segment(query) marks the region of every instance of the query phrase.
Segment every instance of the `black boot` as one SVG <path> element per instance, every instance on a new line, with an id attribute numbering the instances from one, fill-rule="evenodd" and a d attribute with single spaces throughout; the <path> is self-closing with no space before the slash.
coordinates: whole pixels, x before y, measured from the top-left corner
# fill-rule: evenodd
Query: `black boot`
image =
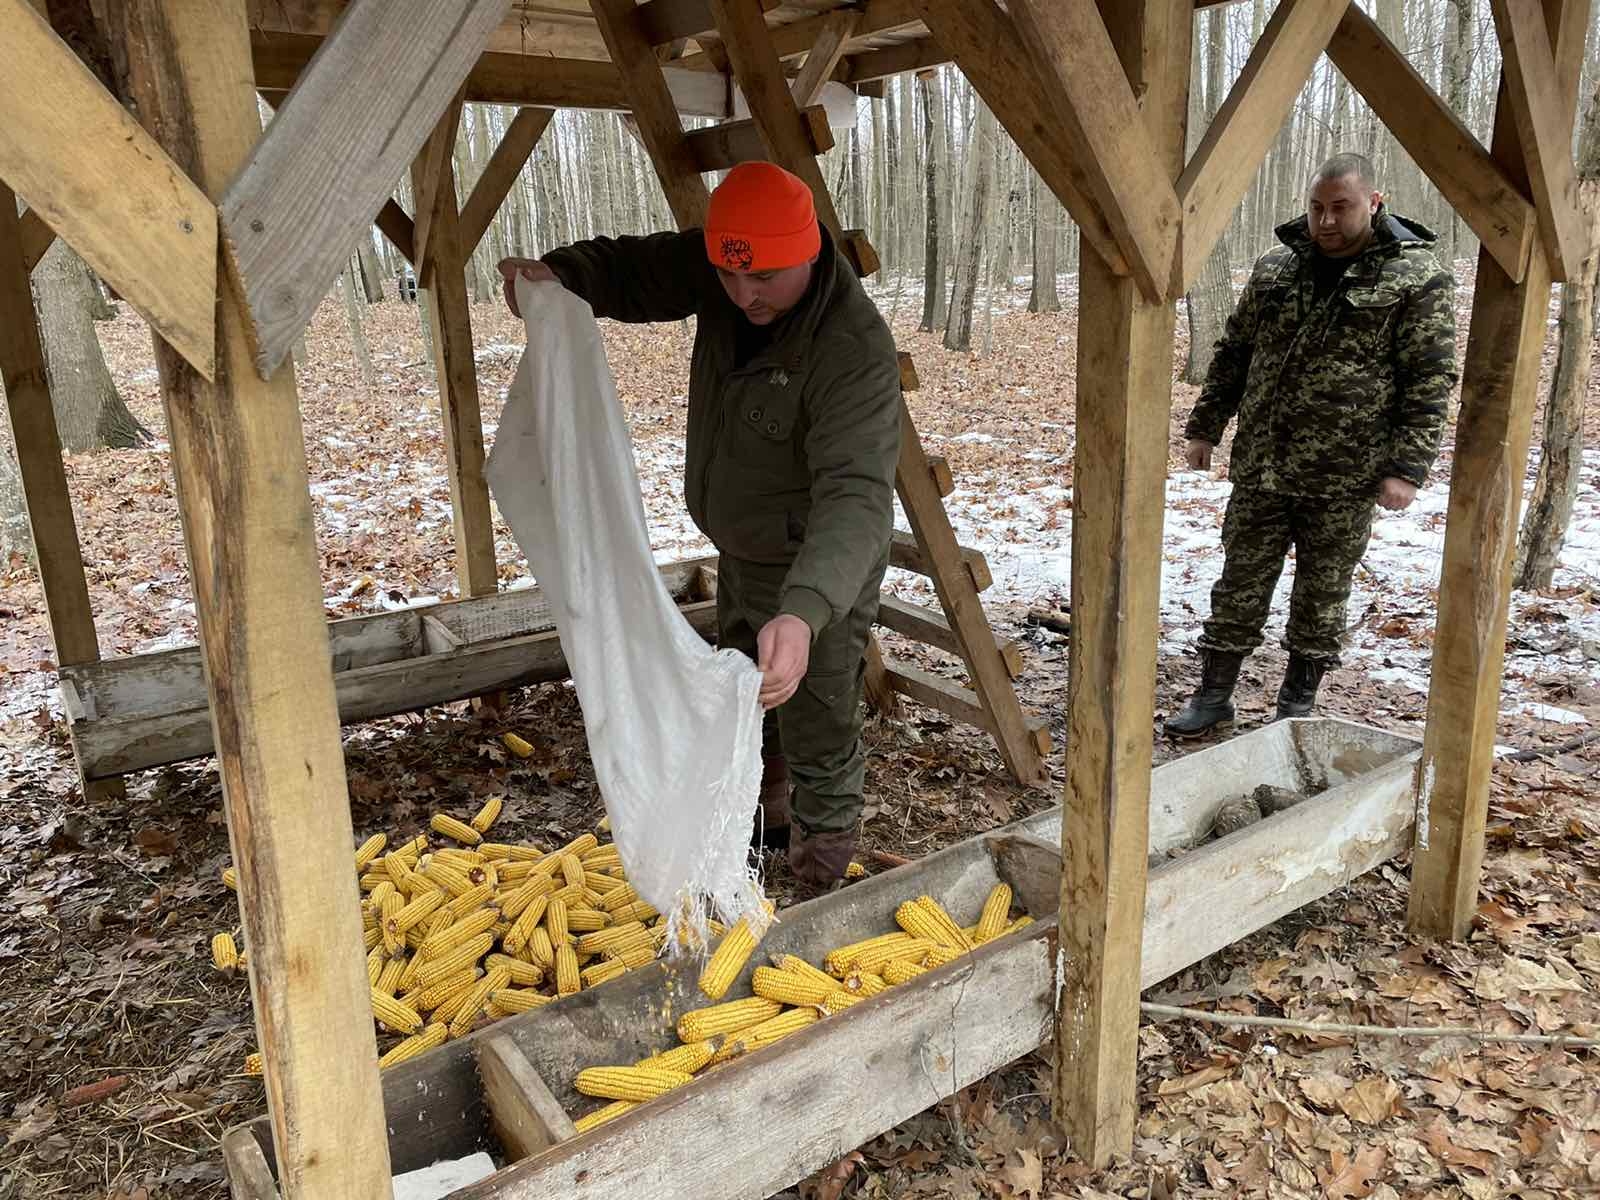
<path id="1" fill-rule="evenodd" d="M 785 756 L 778 754 L 763 757 L 763 774 L 758 807 L 750 844 L 752 849 L 782 849 L 790 844 L 790 804 L 792 785 Z"/>
<path id="2" fill-rule="evenodd" d="M 1181 712 L 1167 719 L 1164 725 L 1165 733 L 1175 737 L 1195 737 L 1234 719 L 1235 711 L 1231 699 L 1244 658 L 1243 654 L 1206 649 L 1202 653 L 1202 683 Z"/>
<path id="3" fill-rule="evenodd" d="M 1291 652 L 1284 679 L 1278 694 L 1276 715 L 1278 719 L 1309 716 L 1315 703 L 1321 680 L 1331 664 L 1327 661 L 1310 659 Z"/>

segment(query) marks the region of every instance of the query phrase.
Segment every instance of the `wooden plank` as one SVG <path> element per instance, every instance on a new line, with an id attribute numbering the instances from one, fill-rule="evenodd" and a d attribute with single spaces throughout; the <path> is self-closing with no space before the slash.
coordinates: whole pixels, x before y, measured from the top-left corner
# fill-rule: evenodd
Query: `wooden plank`
<path id="1" fill-rule="evenodd" d="M 887 681 L 892 690 L 968 725 L 993 733 L 993 723 L 976 693 L 942 677 L 887 657 L 885 663 Z"/>
<path id="2" fill-rule="evenodd" d="M 389 241 L 409 263 L 416 265 L 414 222 L 393 198 L 387 200 L 379 211 L 374 222 Z"/>
<path id="3" fill-rule="evenodd" d="M 1183 213 L 1181 258 L 1173 294 L 1187 293 L 1228 224 L 1315 65 L 1346 11 L 1355 9 L 1349 0 L 1283 0 L 1272 14 L 1240 74 L 1178 181 L 1177 190 Z"/>
<path id="4" fill-rule="evenodd" d="M 952 494 L 955 489 L 955 483 L 952 471 L 947 459 L 938 455 L 929 455 L 928 459 L 929 469 L 941 497 L 947 497 Z"/>
<path id="5" fill-rule="evenodd" d="M 865 278 L 876 274 L 881 265 L 880 259 L 863 230 L 844 230 L 840 236 L 839 245 L 854 269 L 858 277 Z"/>
<path id="6" fill-rule="evenodd" d="M 461 210 L 460 223 L 460 242 L 464 251 L 475 250 L 554 115 L 554 108 L 521 108 L 515 115 Z"/>
<path id="7" fill-rule="evenodd" d="M 352 0 L 225 194 L 220 205 L 226 249 L 247 301 L 258 370 L 265 378 L 275 372 L 347 261 L 348 255 L 456 93 L 510 3 L 505 0 Z"/>
<path id="8" fill-rule="evenodd" d="M 454 652 L 466 645 L 465 641 L 436 617 L 425 614 L 421 618 L 423 649 L 428 655 Z"/>
<path id="9" fill-rule="evenodd" d="M 246 1127 L 235 1127 L 224 1134 L 221 1143 L 221 1151 L 229 1181 L 231 1200 L 278 1200 L 278 1190 L 260 1144 L 252 1133 Z"/>
<path id="10" fill-rule="evenodd" d="M 673 42 L 681 38 L 698 38 L 704 34 L 715 35 L 717 31 L 715 21 L 707 0 L 646 0 L 638 6 L 637 22 L 641 32 L 653 47 Z M 765 13 L 778 7 L 779 0 L 759 0 L 759 8 Z"/>
<path id="11" fill-rule="evenodd" d="M 391 1195 L 387 1135 L 361 944 L 359 897 L 349 860 L 353 837 L 332 674 L 327 658 L 303 651 L 327 638 L 294 372 L 263 382 L 252 373 L 243 302 L 218 273 L 216 384 L 208 383 L 163 342 L 156 345 L 174 470 L 206 667 L 232 857 L 237 866 L 257 1040 L 264 1058 L 266 1091 L 284 1200 L 334 1196 L 356 1200 L 384 1200 Z M 130 98 L 181 166 L 215 199 L 244 163 L 261 132 L 256 97 L 249 85 L 249 44 L 243 9 L 183 0 L 123 9 L 115 34 L 128 49 Z"/>
<path id="12" fill-rule="evenodd" d="M 834 78 L 854 86 L 907 73 L 929 69 L 953 61 L 950 53 L 933 37 L 925 37 L 878 49 L 872 49 L 851 53 L 842 59 Z"/>
<path id="13" fill-rule="evenodd" d="M 605 45 L 595 27 L 587 0 L 517 0 L 504 20 L 491 32 L 485 50 L 526 57 L 565 57 L 604 61 Z M 273 37 L 288 35 L 312 35 L 324 37 L 333 31 L 349 0 L 245 0 L 251 31 Z"/>
<path id="14" fill-rule="evenodd" d="M 890 684 L 881 644 L 875 632 L 869 631 L 864 652 L 864 693 L 866 701 L 870 708 L 884 717 L 897 720 L 904 714 L 899 697 Z"/>
<path id="15" fill-rule="evenodd" d="M 0 176 L 50 229 L 55 231 L 208 380 L 214 372 L 217 232 L 216 208 L 63 42 L 28 0 L 0 0 L 0 27 L 6 30 L 7 69 L 0 73 Z"/>
<path id="16" fill-rule="evenodd" d="M 1105 215 L 1128 268 L 1148 300 L 1155 302 L 1168 295 L 1182 217 L 1171 177 L 1156 154 L 1154 138 L 1138 118 L 1139 105 L 1093 0 L 1012 0 L 1009 11 L 1045 85 L 1046 102 L 1064 126 L 1070 141 L 1081 148 L 1090 192 Z"/>
<path id="17" fill-rule="evenodd" d="M 738 163 L 766 158 L 767 148 L 753 119 L 742 119 L 687 132 L 685 136 L 699 172 L 711 172 L 725 170 Z M 802 112 L 809 144 L 815 154 L 825 153 L 833 147 L 834 139 L 825 108 L 814 104 Z"/>
<path id="18" fill-rule="evenodd" d="M 1407 927 L 1421 936 L 1464 939 L 1476 914 L 1500 696 L 1511 573 L 1548 316 L 1550 269 L 1541 240 L 1534 241 L 1521 282 L 1513 282 L 1486 251 L 1480 252 L 1463 372 L 1441 577 L 1423 753 L 1416 777 L 1417 822 Z M 1556 34 L 1555 62 L 1564 97 L 1573 94 L 1584 45 L 1583 0 L 1546 0 L 1547 27 Z M 1490 152 L 1509 178 L 1521 184 L 1527 175 L 1516 121 L 1502 86 Z"/>
<path id="19" fill-rule="evenodd" d="M 505 104 L 527 107 L 564 107 L 627 111 L 631 106 L 628 90 L 617 68 L 611 62 L 564 58 L 550 58 L 510 53 L 487 53 L 480 56 L 466 79 L 465 92 L 467 102 Z M 287 92 L 310 61 L 323 40 L 318 36 L 257 33 L 254 38 L 255 74 L 258 88 L 266 94 Z M 726 82 L 707 72 L 671 67 L 662 72 L 679 111 L 685 115 L 725 119 L 731 116 Z"/>
<path id="20" fill-rule="evenodd" d="M 459 92 L 448 104 L 427 138 L 412 165 L 411 173 L 414 202 L 413 225 L 413 259 L 419 286 L 430 287 L 434 264 L 430 240 L 436 220 L 449 220 L 459 236 L 453 162 L 455 143 L 464 101 Z M 450 211 L 447 219 L 441 215 L 446 207 Z M 460 246 L 453 244 L 458 259 Z"/>
<path id="21" fill-rule="evenodd" d="M 1127 270 L 1122 250 L 1093 194 L 1088 170 L 1079 147 L 1072 144 L 1054 115 L 1045 85 L 1011 17 L 992 0 L 916 0 L 931 34 L 951 52 L 958 66 L 1074 220 L 1085 242 L 1091 245 L 1119 271 Z"/>
<path id="22" fill-rule="evenodd" d="M 1350 4 L 1326 49 L 1330 59 L 1424 171 L 1513 281 L 1521 281 L 1538 221 L 1533 207 L 1464 123 L 1358 5 Z"/>
<path id="23" fill-rule="evenodd" d="M 1136 1071 L 1141 944 L 1145 910 L 1157 631 L 1175 308 L 1171 303 L 1153 304 L 1089 248 L 1082 256 L 1079 303 L 1098 318 L 1079 326 L 1071 593 L 1074 632 L 1069 644 L 1067 785 L 1062 832 L 1062 974 L 1057 1004 L 1054 1112 L 1081 1158 L 1097 1167 L 1131 1150 L 1138 1107 Z M 1105 21 L 1135 90 L 1142 96 L 1142 116 L 1170 178 L 1182 168 L 1193 18 L 1190 0 L 1105 0 Z"/>
<path id="24" fill-rule="evenodd" d="M 900 351 L 896 355 L 902 392 L 909 393 L 918 391 L 920 387 L 920 381 L 913 358 L 908 352 Z"/>
<path id="25" fill-rule="evenodd" d="M 30 273 L 55 241 L 55 233 L 32 208 L 23 211 L 20 215 L 19 239 L 22 250 L 22 259 Z"/>
<path id="26" fill-rule="evenodd" d="M 14 194 L 0 182 L 0 380 L 4 390 L 18 469 L 58 666 L 92 662 L 100 657 L 82 558 L 50 392 Z"/>
<path id="27" fill-rule="evenodd" d="M 927 608 L 886 595 L 881 598 L 877 623 L 911 639 L 933 646 L 955 655 L 961 655 L 960 644 L 944 615 Z M 994 632 L 993 641 L 1012 680 L 1019 678 L 1023 670 L 1021 653 L 1015 643 Z"/>
<path id="28" fill-rule="evenodd" d="M 1552 38 L 1538 0 L 1490 0 L 1502 57 L 1502 97 L 1510 102 L 1538 220 L 1538 225 L 1553 279 L 1560 282 L 1579 267 L 1587 251 L 1579 201 L 1578 182 L 1572 158 L 1573 105 L 1564 100 L 1552 53 Z"/>
<path id="29" fill-rule="evenodd" d="M 852 36 L 853 41 L 861 42 L 878 34 L 908 32 L 926 32 L 914 0 L 868 0 L 850 7 L 859 14 Z M 774 49 L 782 59 L 790 59 L 809 53 L 830 16 L 831 12 L 822 12 L 815 15 L 769 28 Z M 682 65 L 703 72 L 724 70 L 707 53 L 684 56 Z"/>
<path id="30" fill-rule="evenodd" d="M 639 134 L 652 161 L 670 209 L 680 229 L 703 225 L 709 196 L 683 131 L 679 113 L 661 66 L 637 18 L 634 0 L 594 0 L 594 14 L 614 64 L 624 80 Z"/>
<path id="31" fill-rule="evenodd" d="M 511 1161 L 522 1160 L 578 1135 L 573 1123 L 515 1041 L 505 1034 L 497 1033 L 483 1039 L 477 1046 L 477 1061 L 492 1129 Z"/>
<path id="32" fill-rule="evenodd" d="M 815 41 L 806 56 L 800 72 L 791 85 L 791 93 L 797 106 L 803 110 L 815 102 L 823 87 L 833 76 L 848 39 L 852 34 L 859 20 L 859 14 L 848 10 L 839 10 L 823 15 L 823 23 Z"/>
<path id="33" fill-rule="evenodd" d="M 931 577 L 933 569 L 918 542 L 915 533 L 897 530 L 892 534 L 890 549 L 890 566 Z M 958 546 L 960 558 L 966 569 L 976 591 L 981 593 L 992 586 L 993 579 L 985 557 L 982 552 L 973 548 Z"/>

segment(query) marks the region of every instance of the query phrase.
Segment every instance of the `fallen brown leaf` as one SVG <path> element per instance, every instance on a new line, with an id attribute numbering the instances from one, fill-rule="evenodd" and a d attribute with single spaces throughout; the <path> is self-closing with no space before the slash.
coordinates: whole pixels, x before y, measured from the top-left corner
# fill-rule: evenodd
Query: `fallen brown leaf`
<path id="1" fill-rule="evenodd" d="M 1232 1073 L 1229 1068 L 1215 1065 L 1211 1065 L 1191 1073 L 1174 1079 L 1163 1080 L 1158 1086 L 1157 1093 L 1164 1096 L 1181 1094 L 1226 1078 Z"/>
<path id="2" fill-rule="evenodd" d="M 1400 1104 L 1400 1089 L 1393 1081 L 1383 1076 L 1375 1076 L 1363 1080 L 1347 1091 L 1338 1101 L 1340 1109 L 1353 1120 L 1363 1124 L 1377 1125 L 1396 1114 Z"/>
<path id="3" fill-rule="evenodd" d="M 1358 1149 L 1354 1155 L 1348 1157 L 1337 1150 L 1331 1153 L 1331 1169 L 1319 1174 L 1326 1200 L 1362 1200 L 1372 1194 L 1380 1181 L 1387 1159 L 1385 1151 L 1378 1145 Z"/>

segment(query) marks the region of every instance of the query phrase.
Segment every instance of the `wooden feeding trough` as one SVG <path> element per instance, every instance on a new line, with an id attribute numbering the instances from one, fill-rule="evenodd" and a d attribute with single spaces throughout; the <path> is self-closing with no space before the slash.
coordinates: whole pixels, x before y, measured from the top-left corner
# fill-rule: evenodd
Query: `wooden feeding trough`
<path id="1" fill-rule="evenodd" d="M 963 923 L 972 923 L 994 883 L 1005 880 L 1037 924 L 833 1016 L 580 1137 L 570 1119 L 595 1105 L 571 1087 L 583 1067 L 629 1062 L 671 1047 L 677 1014 L 708 1002 L 696 989 L 697 963 L 659 964 L 490 1027 L 383 1073 L 391 1165 L 396 1175 L 486 1149 L 504 1169 L 451 1195 L 461 1200 L 563 1197 L 730 1199 L 769 1196 L 983 1076 L 1037 1048 L 1050 1037 L 1056 985 L 1061 809 L 1053 809 L 785 911 L 727 998 L 749 994 L 750 972 L 770 954 L 792 953 L 816 963 L 838 946 L 892 929 L 895 906 L 923 894 L 935 896 Z M 1157 769 L 1153 776 L 1150 850 L 1163 857 L 1204 840 L 1221 805 L 1263 784 L 1308 794 L 1307 801 L 1241 831 L 1163 862 L 1150 873 L 1141 983 L 1147 987 L 1362 874 L 1407 846 L 1412 822 L 1411 781 L 1419 744 L 1383 731 L 1334 719 L 1279 722 Z M 237 1195 L 265 1200 L 274 1150 L 266 1118 L 232 1130 L 224 1142 Z"/>

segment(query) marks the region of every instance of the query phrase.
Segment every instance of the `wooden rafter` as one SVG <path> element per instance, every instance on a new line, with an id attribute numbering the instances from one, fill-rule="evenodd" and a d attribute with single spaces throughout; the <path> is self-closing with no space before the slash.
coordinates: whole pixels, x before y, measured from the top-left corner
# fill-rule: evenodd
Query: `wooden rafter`
<path id="1" fill-rule="evenodd" d="M 803 108 L 813 103 L 837 67 L 845 45 L 859 21 L 859 14 L 845 9 L 824 15 L 822 27 L 812 47 L 807 53 L 800 72 L 791 85 L 791 92 L 797 105 Z"/>
<path id="2" fill-rule="evenodd" d="M 19 218 L 18 238 L 22 253 L 22 260 L 30 273 L 48 251 L 55 239 L 54 233 L 34 209 L 24 209 Z"/>
<path id="3" fill-rule="evenodd" d="M 653 47 L 683 39 L 716 34 L 716 23 L 708 0 L 647 0 L 638 6 L 637 18 L 641 32 Z M 762 12 L 770 11 L 778 6 L 779 0 L 757 0 Z"/>
<path id="4" fill-rule="evenodd" d="M 460 235 L 463 249 L 469 252 L 478 245 L 554 115 L 554 110 L 546 108 L 523 108 L 515 115 L 461 210 Z"/>
<path id="5" fill-rule="evenodd" d="M 753 118 L 722 123 L 689 132 L 685 135 L 698 170 L 703 173 L 724 170 L 740 162 L 764 158 L 767 153 L 766 145 Z M 825 108 L 814 104 L 801 112 L 812 154 L 823 154 L 833 147 L 834 139 Z"/>
<path id="6" fill-rule="evenodd" d="M 1477 236 L 1502 269 L 1515 282 L 1522 278 L 1531 244 L 1537 232 L 1537 218 L 1533 206 L 1451 108 L 1358 5 L 1350 3 L 1327 48 L 1328 57 L 1365 100 Z"/>
<path id="7" fill-rule="evenodd" d="M 346 262 L 347 255 L 460 88 L 510 0 L 353 0 L 229 187 L 220 205 L 227 249 L 250 311 L 259 371 L 266 377 L 276 371 Z M 396 78 L 409 80 L 408 87 L 396 88 Z"/>
<path id="8" fill-rule="evenodd" d="M 889 32 L 916 31 L 921 24 L 921 18 L 914 0 L 867 0 L 850 8 L 859 14 L 851 39 L 858 41 Z M 789 59 L 808 54 L 820 35 L 831 13 L 824 12 L 795 22 L 769 27 L 770 37 L 775 51 L 781 59 Z M 725 70 L 725 64 L 718 61 L 720 45 L 716 56 L 705 53 L 685 56 L 682 61 L 683 66 L 702 71 Z M 851 47 L 847 41 L 846 52 Z"/>
<path id="9" fill-rule="evenodd" d="M 1242 71 L 1178 181 L 1177 189 L 1183 212 L 1181 263 L 1173 294 L 1189 290 L 1227 225 L 1316 63 L 1346 10 L 1354 7 L 1349 0 L 1281 0 L 1258 39 Z"/>
<path id="10" fill-rule="evenodd" d="M 1562 281 L 1580 264 L 1586 252 L 1577 178 L 1572 158 L 1573 105 L 1564 99 L 1551 49 L 1551 36 L 1538 0 L 1490 0 L 1503 60 L 1503 98 L 1510 104 L 1553 280 Z"/>
<path id="11" fill-rule="evenodd" d="M 835 75 L 837 79 L 853 86 L 905 73 L 925 70 L 951 61 L 951 56 L 937 40 L 931 37 L 924 37 L 880 49 L 863 51 L 847 55 L 841 61 Z"/>
<path id="12" fill-rule="evenodd" d="M 459 93 L 447 106 L 433 127 L 417 156 L 412 172 L 414 204 L 413 223 L 413 259 L 419 283 L 428 287 L 432 272 L 432 260 L 430 240 L 436 219 L 445 208 L 452 223 L 456 215 L 456 203 L 453 156 L 464 101 Z"/>
<path id="13" fill-rule="evenodd" d="M 384 203 L 373 222 L 406 260 L 414 266 L 416 262 L 414 222 L 395 200 L 391 198 Z"/>
<path id="14" fill-rule="evenodd" d="M 208 379 L 214 370 L 217 213 L 212 203 L 107 91 L 27 0 L 0 0 L 0 27 L 5 30 L 6 69 L 0 72 L 0 176 L 50 229 L 56 231 L 189 362 Z"/>

